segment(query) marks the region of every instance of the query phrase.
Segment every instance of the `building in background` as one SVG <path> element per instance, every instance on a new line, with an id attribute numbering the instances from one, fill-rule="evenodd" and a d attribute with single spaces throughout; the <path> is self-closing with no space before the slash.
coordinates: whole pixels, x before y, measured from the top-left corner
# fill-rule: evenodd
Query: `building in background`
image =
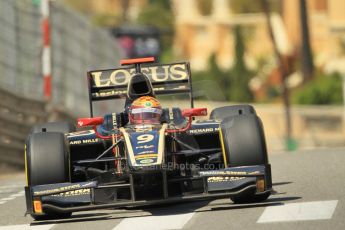
<path id="1" fill-rule="evenodd" d="M 234 26 L 239 25 L 249 29 L 249 37 L 246 50 L 247 51 L 246 60 L 248 67 L 255 67 L 258 61 L 266 57 L 272 57 L 273 52 L 270 40 L 268 36 L 265 20 L 263 13 L 249 14 L 236 14 L 231 11 L 228 0 L 213 0 L 211 15 L 203 16 L 197 8 L 198 0 L 192 0 L 186 1 L 172 0 L 174 6 L 176 17 L 176 23 L 175 46 L 178 54 L 187 58 L 195 69 L 203 70 L 207 67 L 208 59 L 213 53 L 216 55 L 218 64 L 223 68 L 230 68 L 233 62 L 234 46 L 234 39 L 232 29 Z M 341 39 L 344 43 L 345 14 L 342 12 L 345 8 L 345 1 L 341 0 L 307 0 L 307 7 L 309 14 L 310 41 L 317 67 L 323 66 L 327 61 L 336 55 L 341 51 Z M 272 18 L 272 23 L 280 52 L 284 55 L 294 55 L 300 49 L 301 43 L 299 0 L 282 0 L 282 15 L 274 14 Z"/>
<path id="2" fill-rule="evenodd" d="M 140 11 L 148 2 L 148 0 L 58 0 L 64 2 L 72 7 L 89 15 L 93 17 L 93 19 L 96 23 L 111 27 L 120 22 L 124 20 L 128 21 L 132 21 L 136 19 L 139 15 Z"/>
<path id="3" fill-rule="evenodd" d="M 94 0 L 89 2 L 91 3 L 90 7 L 94 10 L 95 13 L 99 13 L 105 15 L 118 15 L 116 16 L 121 17 L 126 21 L 131 21 L 135 20 L 138 16 L 140 12 L 140 11 L 148 2 L 148 0 L 98 0 Z"/>
<path id="4" fill-rule="evenodd" d="M 248 66 L 254 68 L 256 64 L 254 60 L 267 56 L 272 56 L 272 49 L 270 40 L 268 36 L 264 14 L 260 13 L 254 14 L 235 14 L 230 10 L 229 0 L 216 0 L 212 1 L 212 9 L 210 15 L 202 15 L 198 9 L 198 1 L 194 0 L 184 1 L 172 0 L 175 10 L 176 20 L 175 46 L 179 55 L 184 56 L 190 61 L 194 69 L 203 70 L 207 68 L 208 61 L 211 55 L 215 54 L 220 67 L 226 69 L 231 67 L 233 63 L 234 49 L 234 36 L 232 28 L 239 25 L 249 29 L 250 36 L 247 42 L 247 49 L 246 62 Z"/>
<path id="5" fill-rule="evenodd" d="M 245 28 L 246 46 L 246 62 L 248 67 L 255 69 L 262 60 L 272 59 L 273 55 L 272 45 L 268 35 L 266 22 L 263 12 L 253 13 L 236 13 L 231 8 L 231 1 L 239 0 L 212 0 L 210 4 L 210 14 L 206 15 L 199 11 L 202 0 L 170 0 L 175 16 L 174 53 L 177 57 L 189 60 L 192 65 L 193 69 L 200 70 L 206 69 L 211 55 L 215 54 L 218 63 L 221 68 L 227 69 L 232 66 L 234 58 L 234 34 L 232 28 L 239 25 Z M 345 0 L 307 0 L 308 19 L 310 32 L 310 40 L 316 67 L 323 67 L 327 62 L 343 52 L 341 41 L 344 45 L 345 15 L 343 11 L 345 4 Z M 276 13 L 272 15 L 272 23 L 279 50 L 284 56 L 298 56 L 301 48 L 300 8 L 300 0 L 277 0 L 281 7 L 280 14 Z M 114 26 L 116 18 L 124 17 L 130 22 L 135 21 L 143 8 L 149 4 L 150 0 L 62 0 L 83 9 L 93 15 L 97 15 L 96 20 L 102 21 L 104 25 Z"/>
<path id="6" fill-rule="evenodd" d="M 339 55 L 343 50 L 341 43 L 345 43 L 345 16 L 344 12 L 345 6 L 345 1 L 341 0 L 308 0 L 307 4 L 309 16 L 310 40 L 314 56 L 316 66 L 321 67 L 325 65 L 329 61 Z M 300 49 L 301 45 L 301 41 L 299 17 L 299 0 L 285 0 L 283 3 L 283 13 L 284 23 L 290 40 L 294 46 L 295 49 Z"/>

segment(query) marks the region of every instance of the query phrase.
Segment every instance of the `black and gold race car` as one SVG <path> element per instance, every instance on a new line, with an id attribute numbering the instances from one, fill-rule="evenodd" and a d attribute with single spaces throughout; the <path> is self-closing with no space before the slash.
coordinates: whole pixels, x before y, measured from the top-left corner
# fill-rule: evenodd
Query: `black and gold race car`
<path id="1" fill-rule="evenodd" d="M 234 203 L 265 201 L 272 192 L 271 170 L 267 154 L 263 125 L 254 108 L 249 105 L 241 105 L 227 106 L 214 109 L 207 118 L 207 108 L 194 108 L 190 68 L 188 63 L 156 64 L 153 58 L 122 60 L 122 68 L 91 71 L 87 75 L 90 104 L 90 117 L 78 119 L 79 130 L 66 122 L 54 122 L 35 126 L 27 139 L 25 150 L 25 160 L 27 183 L 25 188 L 27 211 L 34 219 L 69 217 L 73 212 L 99 209 L 127 207 L 179 202 L 208 198 L 212 199 L 229 197 Z M 158 97 L 169 94 L 189 94 L 191 109 L 162 108 L 158 124 L 135 124 L 129 121 L 129 110 L 133 101 L 141 97 Z M 125 98 L 123 112 L 110 114 L 100 117 L 93 117 L 93 105 L 96 101 Z M 198 116 L 205 119 L 193 119 Z"/>

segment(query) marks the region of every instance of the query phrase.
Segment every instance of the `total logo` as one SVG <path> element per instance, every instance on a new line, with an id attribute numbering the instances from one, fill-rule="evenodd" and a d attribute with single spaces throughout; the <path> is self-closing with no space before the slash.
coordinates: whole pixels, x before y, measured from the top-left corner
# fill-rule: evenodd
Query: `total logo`
<path id="1" fill-rule="evenodd" d="M 152 159 L 142 159 L 144 160 L 140 160 L 139 163 L 142 164 L 149 164 L 154 162 L 154 160 Z"/>

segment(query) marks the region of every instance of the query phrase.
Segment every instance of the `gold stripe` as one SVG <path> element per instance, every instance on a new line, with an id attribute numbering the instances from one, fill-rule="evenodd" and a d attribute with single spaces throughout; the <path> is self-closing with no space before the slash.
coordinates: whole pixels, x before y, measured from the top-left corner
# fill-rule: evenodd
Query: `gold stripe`
<path id="1" fill-rule="evenodd" d="M 28 177 L 28 169 L 27 162 L 27 158 L 26 143 L 24 146 L 24 156 L 25 160 L 24 158 L 25 162 L 25 171 L 26 181 L 26 185 L 29 186 Z"/>
<path id="2" fill-rule="evenodd" d="M 222 131 L 220 126 L 219 129 L 219 134 L 221 145 L 224 162 L 226 168 L 227 166 L 227 159 L 224 145 L 224 141 Z"/>
<path id="3" fill-rule="evenodd" d="M 159 132 L 160 132 L 159 138 L 158 149 L 158 158 L 157 162 L 158 164 L 162 164 L 165 147 L 165 131 L 167 127 L 167 125 L 165 122 L 162 126 L 162 127 Z"/>
<path id="4" fill-rule="evenodd" d="M 135 159 L 140 158 L 146 158 L 155 157 L 159 154 L 145 154 L 143 155 L 135 156 Z"/>
<path id="5" fill-rule="evenodd" d="M 70 146 L 68 145 L 69 150 L 68 151 L 69 155 L 68 153 L 68 167 L 67 165 L 68 169 L 69 173 L 68 171 L 69 177 L 69 182 L 72 182 L 72 178 L 71 165 L 71 157 L 70 150 Z"/>
<path id="6" fill-rule="evenodd" d="M 131 144 L 129 136 L 125 129 L 122 127 L 121 126 L 120 131 L 123 135 L 125 139 L 127 149 L 130 161 L 131 161 L 132 165 L 133 165 L 137 164 L 135 162 L 133 149 Z"/>

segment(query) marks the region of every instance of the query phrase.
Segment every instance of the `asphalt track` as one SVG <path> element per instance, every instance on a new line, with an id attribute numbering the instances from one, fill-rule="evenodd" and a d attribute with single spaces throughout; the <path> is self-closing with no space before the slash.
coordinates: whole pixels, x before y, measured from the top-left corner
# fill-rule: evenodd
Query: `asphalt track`
<path id="1" fill-rule="evenodd" d="M 130 229 L 147 229 L 151 230 L 172 229 L 196 229 L 200 230 L 221 229 L 314 229 L 345 229 L 345 148 L 340 149 L 323 149 L 282 153 L 272 153 L 270 157 L 273 173 L 273 183 L 276 194 L 271 196 L 266 202 L 258 204 L 242 205 L 233 205 L 229 199 L 221 199 L 210 202 L 206 201 L 186 203 L 160 207 L 151 207 L 144 209 L 101 210 L 89 212 L 75 213 L 72 218 L 55 221 L 35 222 L 30 216 L 24 217 L 25 207 L 23 188 L 24 180 L 24 174 L 0 175 L 0 230 L 7 229 L 11 230 L 31 229 L 38 230 L 55 229 L 90 229 L 94 230 L 109 229 L 119 230 Z"/>

